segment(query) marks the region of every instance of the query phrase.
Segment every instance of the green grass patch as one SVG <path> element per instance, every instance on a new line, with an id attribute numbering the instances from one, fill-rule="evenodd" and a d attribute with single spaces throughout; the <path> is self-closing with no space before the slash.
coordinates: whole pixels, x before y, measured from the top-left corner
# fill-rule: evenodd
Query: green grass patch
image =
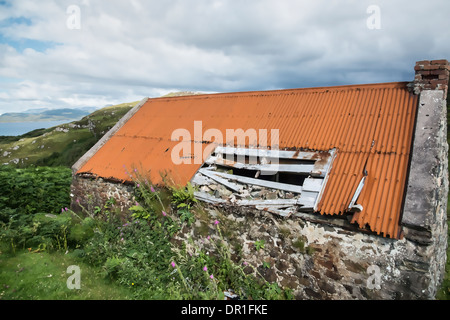
<path id="1" fill-rule="evenodd" d="M 119 300 L 131 299 L 132 295 L 132 288 L 120 286 L 106 279 L 101 276 L 101 270 L 85 263 L 71 253 L 65 254 L 58 252 L 50 253 L 46 252 L 32 253 L 27 251 L 23 251 L 15 255 L 4 253 L 0 254 L 0 299 L 5 300 Z M 68 267 L 76 264 L 80 269 L 80 289 L 69 289 L 67 285 L 68 278 L 72 276 L 72 272 L 67 273 Z"/>

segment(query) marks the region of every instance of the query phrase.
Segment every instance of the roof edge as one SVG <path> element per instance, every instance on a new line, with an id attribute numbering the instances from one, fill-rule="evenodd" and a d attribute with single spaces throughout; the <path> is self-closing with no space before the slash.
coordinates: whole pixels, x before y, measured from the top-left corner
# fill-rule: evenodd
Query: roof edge
<path id="1" fill-rule="evenodd" d="M 410 81 L 399 81 L 395 82 L 368 83 L 364 84 L 352 84 L 329 86 L 307 87 L 297 88 L 277 89 L 245 91 L 226 92 L 206 93 L 191 95 L 168 97 L 153 97 L 149 100 L 175 100 L 198 99 L 213 97 L 218 96 L 232 96 L 261 95 L 265 95 L 278 94 L 282 93 L 287 94 L 294 92 L 310 91 L 317 92 L 326 92 L 332 90 L 346 90 L 353 89 L 376 88 L 381 88 L 385 87 L 390 88 L 400 88 L 408 89 L 408 85 L 412 82 Z"/>
<path id="2" fill-rule="evenodd" d="M 75 174 L 92 156 L 96 154 L 99 149 L 111 138 L 111 136 L 115 134 L 141 107 L 148 101 L 149 97 L 145 97 L 136 105 L 123 116 L 104 136 L 88 151 L 72 166 L 72 172 Z"/>

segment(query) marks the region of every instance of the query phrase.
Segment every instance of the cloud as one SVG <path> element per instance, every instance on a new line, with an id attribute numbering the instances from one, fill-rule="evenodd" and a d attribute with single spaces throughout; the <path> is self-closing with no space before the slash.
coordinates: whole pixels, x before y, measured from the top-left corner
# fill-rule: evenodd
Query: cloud
<path id="1" fill-rule="evenodd" d="M 60 107 L 109 104 L 138 100 L 146 96 L 157 96 L 175 90 L 214 92 L 254 90 L 413 80 L 413 63 L 418 60 L 445 58 L 450 49 L 450 26 L 447 14 L 450 3 L 434 0 L 428 0 L 426 6 L 418 1 L 338 1 L 258 0 L 236 1 L 227 0 L 113 1 L 47 1 L 15 0 L 0 5 L 0 83 L 4 84 L 0 90 L 0 113 L 13 110 L 19 111 L 35 107 Z M 71 4 L 80 8 L 80 29 L 71 29 L 66 26 L 69 15 L 66 10 Z M 380 10 L 380 29 L 370 30 L 367 25 L 369 5 L 376 5 Z"/>

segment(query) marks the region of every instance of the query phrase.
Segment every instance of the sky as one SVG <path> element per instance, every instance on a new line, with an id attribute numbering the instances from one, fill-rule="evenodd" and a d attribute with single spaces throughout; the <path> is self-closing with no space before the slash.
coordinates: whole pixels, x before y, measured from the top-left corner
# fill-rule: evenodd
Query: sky
<path id="1" fill-rule="evenodd" d="M 97 107 L 141 100 L 145 97 L 156 97 L 175 91 L 190 91 L 208 93 L 280 89 L 402 81 L 412 81 L 414 77 L 414 64 L 418 60 L 450 59 L 450 1 L 444 0 L 313 0 L 141 0 L 0 0 L 0 113 L 21 111 L 38 108 L 58 108 Z"/>

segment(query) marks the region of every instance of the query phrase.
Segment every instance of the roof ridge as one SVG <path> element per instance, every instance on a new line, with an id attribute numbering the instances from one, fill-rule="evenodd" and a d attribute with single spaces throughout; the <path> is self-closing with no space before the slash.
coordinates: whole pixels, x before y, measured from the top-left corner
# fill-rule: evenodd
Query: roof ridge
<path id="1" fill-rule="evenodd" d="M 170 101 L 177 100 L 182 100 L 201 99 L 219 97 L 223 98 L 228 96 L 230 98 L 238 96 L 265 96 L 278 95 L 283 93 L 286 94 L 292 94 L 304 92 L 315 92 L 319 93 L 322 92 L 365 89 L 388 89 L 404 87 L 405 91 L 408 89 L 407 85 L 411 82 L 407 81 L 400 81 L 398 82 L 372 83 L 366 84 L 352 84 L 332 86 L 312 87 L 282 89 L 259 90 L 247 91 L 226 92 L 208 93 L 191 95 L 167 97 L 157 97 L 149 98 L 149 100 L 166 100 Z"/>

